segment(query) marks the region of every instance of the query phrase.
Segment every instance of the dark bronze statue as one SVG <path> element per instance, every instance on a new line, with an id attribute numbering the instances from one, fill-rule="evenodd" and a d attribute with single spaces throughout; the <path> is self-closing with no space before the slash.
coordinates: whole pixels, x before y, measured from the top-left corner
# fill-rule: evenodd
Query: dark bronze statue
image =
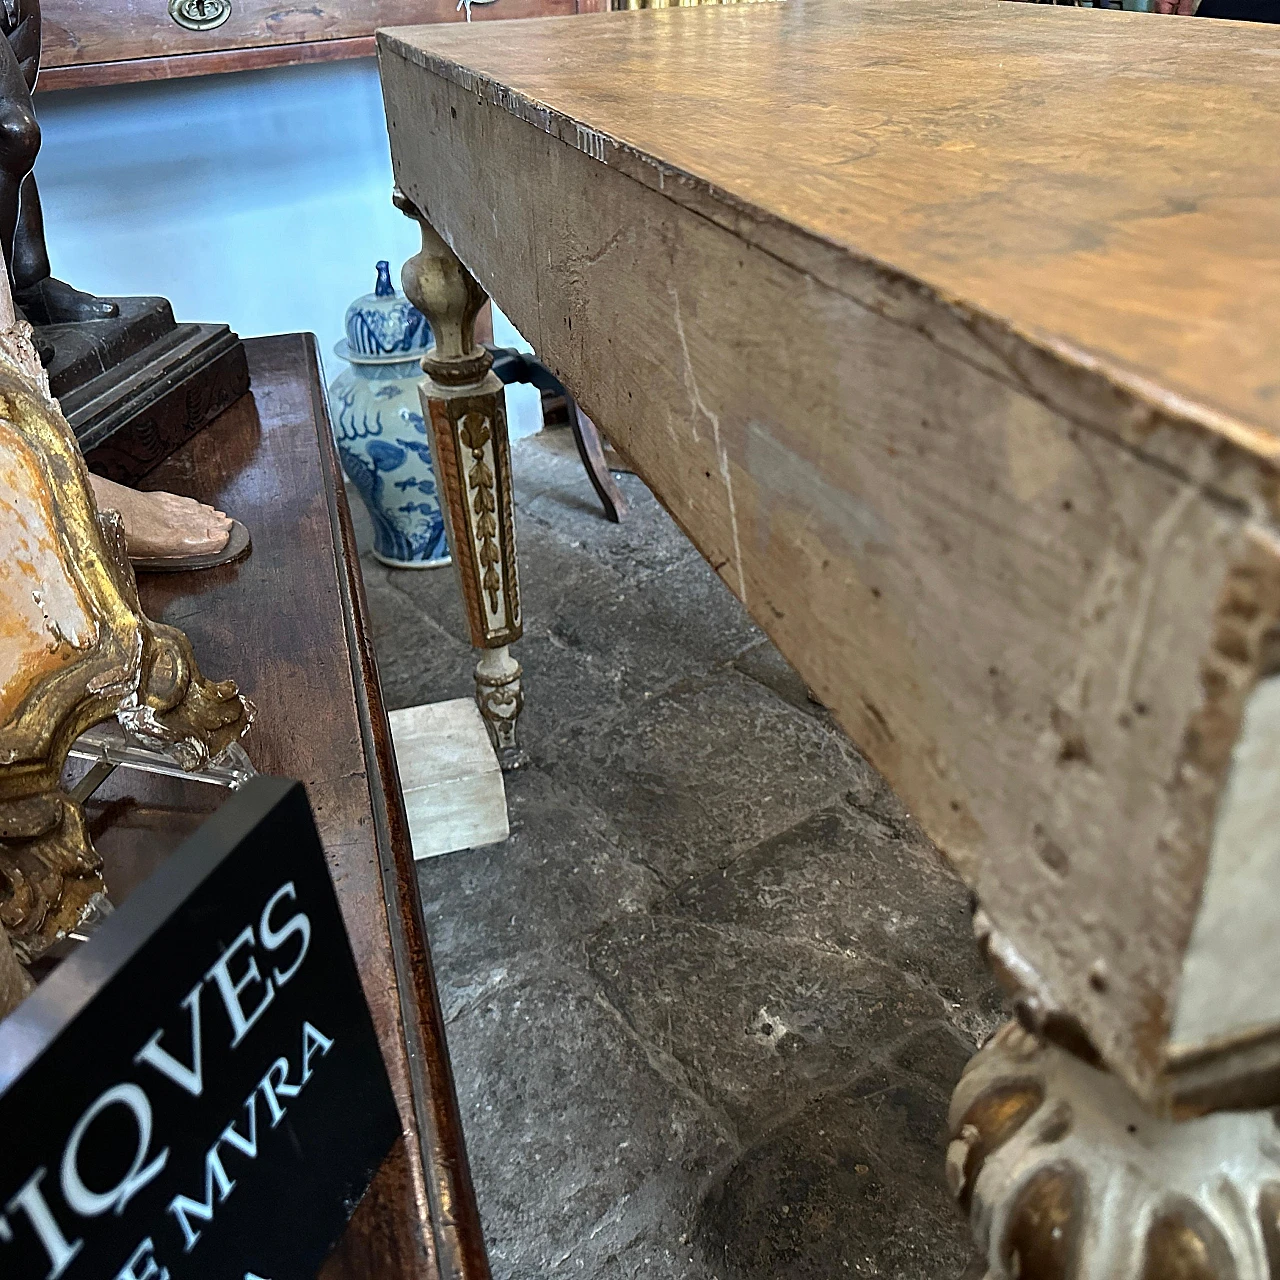
<path id="1" fill-rule="evenodd" d="M 112 480 L 132 484 L 248 389 L 248 369 L 242 344 L 226 325 L 176 322 L 167 299 L 159 297 L 98 298 L 53 277 L 46 245 L 42 208 L 33 169 L 42 140 L 33 99 L 41 58 L 41 0 L 0 0 L 0 237 L 14 304 L 34 329 L 33 339 L 56 396 L 93 471 Z M 203 525 L 172 541 L 177 556 L 180 543 L 207 541 Z M 226 520 L 217 517 L 214 541 L 227 547 Z M 139 532 L 126 517 L 126 533 L 134 541 Z"/>
<path id="2" fill-rule="evenodd" d="M 52 277 L 44 231 L 42 211 L 33 169 L 42 138 L 32 98 L 39 70 L 41 43 L 40 0 L 0 0 L 0 25 L 6 39 L 0 43 L 0 246 L 9 269 L 15 301 L 30 322 L 37 326 L 110 318 L 120 314 L 117 303 L 84 293 Z"/>
<path id="3" fill-rule="evenodd" d="M 52 277 L 34 166 L 42 140 L 33 101 L 41 54 L 40 0 L 0 0 L 0 203 L 0 242 L 14 304 L 34 328 L 32 340 L 62 409 L 95 475 L 91 477 L 98 502 L 122 512 L 126 545 L 137 566 L 149 568 L 201 568 L 246 554 L 248 533 L 214 508 L 177 495 L 136 492 L 111 481 L 133 483 L 248 389 L 248 370 L 242 344 L 226 325 L 178 324 L 166 299 L 151 297 L 102 299 Z"/>

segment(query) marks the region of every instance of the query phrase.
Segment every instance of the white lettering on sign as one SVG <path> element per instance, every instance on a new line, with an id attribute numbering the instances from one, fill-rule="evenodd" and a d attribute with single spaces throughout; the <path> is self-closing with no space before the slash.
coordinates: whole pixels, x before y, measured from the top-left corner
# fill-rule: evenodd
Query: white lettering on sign
<path id="1" fill-rule="evenodd" d="M 286 1058 L 280 1057 L 273 1063 L 259 1085 L 271 1115 L 271 1127 L 275 1128 L 284 1117 L 287 1110 L 279 1101 L 280 1096 L 291 1098 L 295 1097 L 300 1093 L 302 1084 L 294 1085 L 287 1082 L 289 1065 Z"/>
<path id="2" fill-rule="evenodd" d="M 184 1238 L 184 1252 L 189 1252 L 199 1240 L 201 1233 L 191 1225 L 192 1217 L 207 1223 L 213 1220 L 215 1209 L 215 1189 L 220 1202 L 225 1202 L 237 1184 L 228 1177 L 218 1150 L 219 1142 L 215 1143 L 205 1154 L 204 1168 L 205 1178 L 203 1199 L 198 1201 L 185 1195 L 177 1195 L 168 1206 L 168 1210 L 180 1225 Z"/>
<path id="3" fill-rule="evenodd" d="M 269 978 L 264 980 L 259 971 L 256 958 L 250 957 L 247 966 L 238 978 L 232 978 L 230 969 L 233 959 L 240 950 L 254 945 L 255 935 L 251 925 L 243 930 L 209 970 L 205 977 L 213 979 L 218 988 L 233 1028 L 232 1048 L 236 1048 L 274 999 L 274 989 Z M 246 1013 L 242 1001 L 242 994 L 254 983 L 264 988 L 261 998 L 251 1012 Z"/>
<path id="4" fill-rule="evenodd" d="M 272 968 L 272 978 L 264 978 L 254 956 L 237 978 L 230 972 L 239 952 L 256 942 L 252 926 L 247 927 L 221 955 L 202 980 L 179 1004 L 186 1011 L 189 1066 L 161 1043 L 167 1029 L 159 1027 L 134 1057 L 134 1062 L 152 1067 L 193 1097 L 202 1097 L 204 1086 L 204 1039 L 202 994 L 206 980 L 213 980 L 226 1009 L 232 1030 L 231 1048 L 237 1047 L 274 998 L 275 988 L 282 987 L 296 975 L 308 953 L 312 934 L 310 918 L 299 910 L 278 926 L 271 921 L 283 901 L 296 902 L 297 894 L 293 881 L 284 883 L 268 900 L 258 920 L 258 937 L 265 952 L 276 953 L 293 939 L 298 951 L 286 966 Z M 258 1003 L 246 1013 L 245 992 L 256 984 L 264 988 Z"/>
<path id="5" fill-rule="evenodd" d="M 308 914 L 295 908 L 299 897 L 293 881 L 282 884 L 267 900 L 254 924 L 249 925 L 225 948 L 204 976 L 179 1002 L 186 1026 L 158 1027 L 132 1058 L 136 1066 L 147 1067 L 191 1097 L 202 1098 L 207 1088 L 204 986 L 213 984 L 228 1015 L 231 1049 L 235 1051 L 274 1000 L 276 992 L 296 977 L 309 952 L 313 931 Z M 161 1174 L 170 1159 L 171 1147 L 151 1153 L 154 1123 L 151 1101 L 141 1085 L 127 1080 L 103 1091 L 78 1119 L 62 1150 L 58 1182 L 67 1209 L 85 1219 L 124 1212 L 135 1196 Z M 259 1158 L 259 1096 L 274 1129 L 315 1072 L 315 1059 L 327 1055 L 334 1041 L 304 1020 L 298 1073 L 292 1081 L 289 1059 L 277 1057 L 243 1104 L 244 1116 L 230 1120 L 203 1156 L 203 1196 L 174 1195 L 166 1208 L 180 1229 L 188 1252 L 237 1185 L 223 1161 L 233 1156 L 250 1162 Z M 49 1261 L 45 1280 L 59 1280 L 84 1247 L 85 1240 L 64 1230 L 43 1186 L 50 1167 L 41 1165 L 8 1200 L 0 1217 L 0 1247 L 30 1248 L 30 1236 L 18 1243 L 15 1234 L 24 1219 Z M 133 1121 L 135 1146 L 126 1171 L 114 1187 L 99 1189 L 87 1185 L 80 1167 L 81 1149 L 99 1117 L 111 1109 L 124 1108 Z M 169 1280 L 169 1271 L 154 1258 L 154 1243 L 149 1235 L 113 1276 L 113 1280 Z"/>
<path id="6" fill-rule="evenodd" d="M 260 1093 L 269 1113 L 271 1126 L 275 1128 L 288 1112 L 280 1098 L 295 1099 L 315 1072 L 310 1062 L 314 1055 L 326 1056 L 334 1041 L 305 1020 L 302 1029 L 301 1063 L 297 1084 L 289 1082 L 290 1064 L 286 1056 L 276 1059 L 243 1104 L 247 1117 L 248 1137 L 238 1131 L 234 1121 L 226 1126 L 205 1154 L 203 1196 L 199 1199 L 183 1194 L 176 1195 L 166 1207 L 183 1233 L 184 1252 L 190 1252 L 201 1237 L 201 1230 L 192 1222 L 212 1223 L 218 1205 L 225 1202 L 237 1184 L 226 1172 L 220 1149 L 224 1144 L 250 1160 L 257 1159 L 259 1148 L 256 1105 Z"/>
<path id="7" fill-rule="evenodd" d="M 228 1124 L 221 1134 L 220 1140 L 244 1154 L 249 1160 L 256 1159 L 258 1151 L 257 1124 L 257 1111 L 256 1107 L 258 1092 L 256 1088 L 246 1102 L 245 1107 L 248 1113 L 248 1124 L 249 1134 L 247 1138 L 241 1135 L 236 1128 L 234 1121 Z"/>
<path id="8" fill-rule="evenodd" d="M 22 1211 L 27 1217 L 50 1261 L 50 1269 L 45 1280 L 57 1280 L 84 1245 L 83 1239 L 68 1243 L 39 1186 L 49 1170 L 41 1166 L 6 1204 L 8 1212 Z"/>
<path id="9" fill-rule="evenodd" d="M 263 945 L 269 951 L 277 951 L 291 936 L 298 935 L 300 939 L 299 950 L 291 965 L 285 970 L 277 968 L 272 971 L 277 987 L 285 986 L 298 971 L 308 951 L 311 937 L 311 927 L 309 919 L 304 913 L 299 912 L 290 917 L 280 929 L 273 929 L 269 918 L 276 907 L 286 896 L 292 901 L 296 901 L 296 891 L 293 882 L 288 882 L 274 894 L 263 909 L 259 925 L 259 931 Z"/>
<path id="10" fill-rule="evenodd" d="M 203 1093 L 203 1043 L 200 998 L 203 988 L 203 980 L 180 1003 L 189 1012 L 191 1068 L 180 1062 L 159 1044 L 164 1029 L 159 1029 L 134 1057 L 134 1063 L 146 1062 L 196 1098 Z"/>
<path id="11" fill-rule="evenodd" d="M 308 1022 L 303 1023 L 302 1072 L 300 1084 L 306 1084 L 313 1074 L 310 1064 L 311 1057 L 318 1049 L 322 1057 L 327 1054 L 333 1043 L 332 1039 L 324 1036 Z"/>
<path id="12" fill-rule="evenodd" d="M 114 1280 L 170 1280 L 170 1273 L 167 1268 L 158 1266 L 154 1257 L 154 1241 L 149 1237 L 142 1241 L 126 1263 L 116 1275 Z"/>
<path id="13" fill-rule="evenodd" d="M 169 1148 L 165 1148 L 150 1163 L 146 1164 L 152 1133 L 152 1107 L 146 1094 L 137 1084 L 125 1083 L 105 1091 L 83 1114 L 73 1130 L 64 1150 L 61 1166 L 61 1187 L 66 1204 L 83 1217 L 95 1217 L 112 1210 L 119 1216 L 133 1197 L 163 1171 L 169 1156 Z M 105 1192 L 95 1192 L 86 1187 L 81 1177 L 78 1162 L 81 1143 L 95 1119 L 111 1106 L 122 1105 L 132 1113 L 136 1127 L 136 1147 L 129 1170 L 116 1186 Z"/>

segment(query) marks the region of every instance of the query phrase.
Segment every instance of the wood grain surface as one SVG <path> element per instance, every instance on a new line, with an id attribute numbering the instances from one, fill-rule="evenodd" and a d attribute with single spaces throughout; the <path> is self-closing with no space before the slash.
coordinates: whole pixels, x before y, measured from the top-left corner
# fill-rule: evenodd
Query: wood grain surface
<path id="1" fill-rule="evenodd" d="M 231 16 L 222 26 L 206 31 L 188 31 L 170 18 L 167 0 L 44 0 L 41 88 L 47 90 L 313 62 L 371 54 L 374 29 L 388 24 L 469 21 L 465 5 L 453 0 L 313 0 L 307 3 L 283 3 L 279 0 L 235 0 Z M 516 17 L 568 15 L 599 8 L 599 0 L 495 0 L 471 6 L 470 18 L 479 21 Z"/>
<path id="2" fill-rule="evenodd" d="M 252 392 L 155 470 L 145 482 L 215 502 L 248 524 L 255 542 L 251 555 L 241 563 L 200 573 L 143 576 L 141 598 L 150 616 L 185 628 L 210 673 L 234 677 L 260 711 L 245 744 L 258 770 L 305 781 L 404 1125 L 405 1140 L 392 1154 L 323 1275 L 326 1280 L 366 1280 L 370 1275 L 456 1280 L 486 1280 L 489 1274 L 471 1186 L 389 734 L 365 619 L 364 595 L 312 337 L 291 335 L 247 342 Z M 155 839 L 182 827 L 171 787 L 119 773 L 98 798 L 95 832 L 118 890 L 125 893 L 146 869 L 131 865 L 149 830 Z"/>
<path id="3" fill-rule="evenodd" d="M 909 0 L 805 2 L 607 15 L 578 26 L 392 33 L 387 46 L 446 75 L 453 58 L 475 92 L 501 85 L 507 106 L 578 144 L 578 129 L 604 136 L 608 163 L 655 187 L 676 183 L 671 194 L 799 266 L 826 275 L 843 257 L 891 268 L 966 309 L 1086 364 L 1096 359 L 1115 375 L 1167 399 L 1180 395 L 1266 431 L 1257 448 L 1280 451 L 1280 326 L 1263 321 L 1280 313 L 1280 37 L 1270 25 L 1156 20 L 1145 14 L 1032 6 L 1011 10 L 1000 0 L 924 6 Z"/>
<path id="4" fill-rule="evenodd" d="M 1269 636 L 1280 623 L 1280 535 L 1276 527 L 1280 346 L 1280 31 L 1263 26 L 970 0 L 934 7 L 907 0 L 808 0 L 788 4 L 616 13 L 570 23 L 382 32 L 380 51 L 397 180 L 657 494 L 978 892 L 1029 989 L 1081 1022 L 1106 1060 L 1155 1106 L 1207 1106 L 1241 1084 L 1246 1046 L 1270 1045 L 1271 1063 L 1250 1085 L 1276 1095 L 1276 1023 L 1239 1021 L 1213 1045 L 1170 1044 L 1185 957 L 1211 860 L 1214 824 L 1248 697 L 1272 663 Z M 1246 991 L 1274 986 L 1280 943 L 1266 931 L 1235 978 Z M 1177 1073 L 1197 1053 L 1193 1102 Z"/>
<path id="5" fill-rule="evenodd" d="M 260 46 L 244 49 L 224 49 L 159 57 L 133 58 L 105 62 L 71 63 L 42 69 L 37 85 L 37 92 L 181 78 L 202 75 L 334 61 L 373 55 L 376 40 L 370 36 Z"/>

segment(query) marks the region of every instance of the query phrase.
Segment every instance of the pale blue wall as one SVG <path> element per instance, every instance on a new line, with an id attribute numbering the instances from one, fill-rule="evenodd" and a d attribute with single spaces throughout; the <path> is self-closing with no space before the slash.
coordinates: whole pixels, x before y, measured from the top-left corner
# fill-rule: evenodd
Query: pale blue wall
<path id="1" fill-rule="evenodd" d="M 415 227 L 390 205 L 391 171 L 376 64 L 365 60 L 96 89 L 40 93 L 36 104 L 45 139 L 37 166 L 54 274 L 100 294 L 161 294 L 171 299 L 179 319 L 228 322 L 242 337 L 303 329 L 317 333 L 330 379 L 339 369 L 333 352 L 349 300 L 372 289 L 375 262 L 383 256 L 398 265 L 418 248 Z M 540 423 L 535 394 L 523 387 L 511 396 L 512 427 L 521 435 Z M 511 343 L 518 336 L 498 318 L 497 341 Z"/>

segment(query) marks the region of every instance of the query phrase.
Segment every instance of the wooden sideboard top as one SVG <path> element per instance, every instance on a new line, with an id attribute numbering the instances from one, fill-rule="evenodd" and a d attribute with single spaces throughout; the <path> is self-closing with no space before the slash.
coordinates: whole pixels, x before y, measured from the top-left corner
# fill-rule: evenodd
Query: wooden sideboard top
<path id="1" fill-rule="evenodd" d="M 389 49 L 467 87 L 712 219 L 822 280 L 888 309 L 897 283 L 934 292 L 964 323 L 988 322 L 990 358 L 1016 380 L 1019 338 L 1085 370 L 1100 368 L 1116 383 L 1179 414 L 1192 413 L 1269 459 L 1280 451 L 1280 31 L 1273 26 L 977 0 L 927 6 L 914 0 L 806 0 L 802 2 L 614 13 L 575 24 L 524 23 L 512 28 L 396 30 L 382 33 Z"/>
<path id="2" fill-rule="evenodd" d="M 208 675 L 234 678 L 259 709 L 244 745 L 258 770 L 305 782 L 406 1131 L 322 1274 L 324 1280 L 364 1280 L 374 1275 L 410 1280 L 487 1280 L 489 1274 L 468 1169 L 397 776 L 366 618 L 362 584 L 313 336 L 296 334 L 247 341 L 252 390 L 151 474 L 144 487 L 173 489 L 215 503 L 244 521 L 255 539 L 252 554 L 240 563 L 201 573 L 142 576 L 141 600 L 150 617 L 185 628 Z M 102 812 L 117 828 L 95 833 L 109 870 L 125 891 L 139 844 L 191 819 L 155 806 L 166 794 L 164 782 L 121 773 L 110 785 L 130 787 L 129 798 Z"/>

